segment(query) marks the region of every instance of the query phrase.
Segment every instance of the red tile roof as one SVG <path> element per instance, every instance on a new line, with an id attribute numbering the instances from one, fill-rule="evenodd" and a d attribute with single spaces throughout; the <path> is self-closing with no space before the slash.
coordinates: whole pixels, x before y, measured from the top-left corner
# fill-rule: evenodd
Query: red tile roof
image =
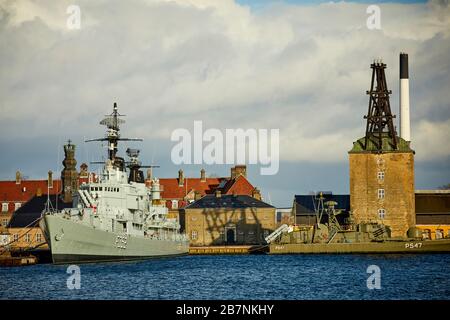
<path id="1" fill-rule="evenodd" d="M 160 184 L 162 187 L 161 198 L 166 200 L 166 206 L 171 209 L 172 207 L 172 200 L 178 200 L 178 208 L 182 208 L 189 203 L 185 201 L 185 197 L 192 192 L 198 192 L 202 196 L 209 194 L 213 194 L 216 190 L 220 190 L 224 194 L 248 195 L 252 197 L 252 193 L 255 188 L 244 176 L 240 175 L 236 178 L 232 179 L 228 177 L 214 178 L 206 178 L 206 181 L 201 181 L 201 178 L 185 178 L 182 186 L 179 185 L 178 178 L 163 178 L 159 179 Z M 145 182 L 149 187 L 151 183 L 149 180 Z"/>
<path id="2" fill-rule="evenodd" d="M 48 190 L 52 194 L 56 193 L 60 190 L 61 180 L 53 180 L 53 187 L 48 189 L 47 186 L 47 180 L 22 180 L 19 184 L 15 181 L 0 181 L 0 202 L 3 203 L 8 202 L 9 204 L 8 212 L 14 212 L 15 208 L 15 203 L 24 203 L 28 201 L 32 198 L 37 194 L 38 189 L 40 189 L 41 194 L 47 194 Z"/>
<path id="3" fill-rule="evenodd" d="M 49 193 L 52 194 L 61 193 L 61 180 L 53 180 L 53 188 L 47 188 L 47 179 L 43 180 L 23 180 L 17 184 L 15 180 L 11 181 L 0 181 L 0 203 L 9 203 L 8 212 L 11 213 L 15 211 L 15 203 L 23 203 L 27 202 L 31 199 L 37 194 L 39 188 L 41 194 L 45 194 Z M 80 185 L 88 182 L 88 178 L 79 178 Z"/>
<path id="4" fill-rule="evenodd" d="M 255 188 L 247 179 L 247 178 L 241 175 L 238 176 L 238 177 L 232 180 L 229 180 L 222 193 L 225 194 L 246 195 L 252 196 L 252 194 Z"/>

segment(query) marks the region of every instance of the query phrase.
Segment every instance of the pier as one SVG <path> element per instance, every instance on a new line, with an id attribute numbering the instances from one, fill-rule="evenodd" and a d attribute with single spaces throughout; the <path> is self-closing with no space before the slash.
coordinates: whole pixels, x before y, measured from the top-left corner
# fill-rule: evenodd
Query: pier
<path id="1" fill-rule="evenodd" d="M 224 255 L 230 254 L 228 255 L 249 254 L 254 254 L 263 253 L 267 251 L 267 246 L 263 245 L 238 245 L 234 246 L 191 246 L 189 249 L 189 255 Z"/>

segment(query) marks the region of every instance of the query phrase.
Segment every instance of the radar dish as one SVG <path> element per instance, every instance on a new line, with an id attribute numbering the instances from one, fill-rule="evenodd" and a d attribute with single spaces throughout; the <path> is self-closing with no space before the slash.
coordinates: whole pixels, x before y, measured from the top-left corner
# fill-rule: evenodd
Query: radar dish
<path id="1" fill-rule="evenodd" d="M 101 125 L 105 125 L 111 128 L 118 128 L 119 124 L 121 124 L 125 123 L 125 120 L 119 119 L 117 117 L 111 116 L 109 116 L 105 118 L 100 122 Z"/>
<path id="2" fill-rule="evenodd" d="M 126 152 L 129 157 L 133 158 L 137 158 L 139 155 L 140 151 L 139 149 L 135 149 L 127 148 Z"/>

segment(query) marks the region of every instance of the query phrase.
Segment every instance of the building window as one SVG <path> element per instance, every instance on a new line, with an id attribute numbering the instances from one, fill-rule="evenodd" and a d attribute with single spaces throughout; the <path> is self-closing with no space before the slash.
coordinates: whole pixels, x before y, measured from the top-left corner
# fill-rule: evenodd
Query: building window
<path id="1" fill-rule="evenodd" d="M 385 190 L 383 189 L 378 189 L 378 199 L 384 199 L 385 197 Z"/>
<path id="2" fill-rule="evenodd" d="M 13 235 L 13 241 L 18 241 L 19 237 L 20 236 L 16 233 L 14 234 Z"/>
<path id="3" fill-rule="evenodd" d="M 386 212 L 385 209 L 378 209 L 378 215 L 380 219 L 385 219 Z"/>
<path id="4" fill-rule="evenodd" d="M 21 207 L 21 203 L 15 203 L 15 211 L 19 209 Z"/>
<path id="5" fill-rule="evenodd" d="M 254 231 L 250 231 L 249 230 L 248 235 L 254 235 Z"/>
<path id="6" fill-rule="evenodd" d="M 2 203 L 2 212 L 8 212 L 8 203 Z"/>
<path id="7" fill-rule="evenodd" d="M 384 180 L 385 173 L 383 172 L 385 171 L 379 171 L 377 174 L 378 181 L 379 180 Z"/>
<path id="8" fill-rule="evenodd" d="M 178 200 L 172 200 L 172 209 L 177 209 L 178 207 Z"/>
<path id="9" fill-rule="evenodd" d="M 8 222 L 8 219 L 2 219 L 2 224 L 5 228 Z"/>
<path id="10" fill-rule="evenodd" d="M 39 242 L 37 243 L 42 242 L 42 234 L 41 233 L 37 233 L 36 236 L 36 241 Z"/>
<path id="11" fill-rule="evenodd" d="M 25 236 L 25 242 L 31 242 L 31 239 L 30 234 L 27 233 Z"/>
<path id="12" fill-rule="evenodd" d="M 196 232 L 198 231 L 193 230 L 191 233 L 191 240 L 197 240 L 198 233 Z"/>

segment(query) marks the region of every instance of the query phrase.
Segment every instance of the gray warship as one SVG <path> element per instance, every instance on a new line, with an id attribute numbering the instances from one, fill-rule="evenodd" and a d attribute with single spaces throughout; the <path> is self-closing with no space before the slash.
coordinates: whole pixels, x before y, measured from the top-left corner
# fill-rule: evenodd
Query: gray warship
<path id="1" fill-rule="evenodd" d="M 108 145 L 108 159 L 103 163 L 103 169 L 96 182 L 82 184 L 74 194 L 72 208 L 67 208 L 59 211 L 48 208 L 43 212 L 40 225 L 51 251 L 53 263 L 58 264 L 138 260 L 150 258 L 184 255 L 188 253 L 189 241 L 185 234 L 180 233 L 180 226 L 176 219 L 169 219 L 167 215 L 168 211 L 160 197 L 161 187 L 157 178 L 153 179 L 150 187 L 146 186 L 143 173 L 140 169 L 144 167 L 138 159 L 139 149 L 129 149 L 125 150 L 130 159 L 127 163 L 123 158 L 117 156 L 118 146 L 118 141 L 141 141 L 141 139 L 121 138 L 119 125 L 123 123 L 115 102 L 113 112 L 99 123 L 107 127 L 106 137 L 87 141 L 106 141 Z M 69 143 L 68 148 L 73 147 Z"/>
<path id="2" fill-rule="evenodd" d="M 407 238 L 397 238 L 391 237 L 391 232 L 389 227 L 381 223 L 369 221 L 355 224 L 350 213 L 345 225 L 339 223 L 337 216 L 343 212 L 334 208 L 338 204 L 334 201 L 325 201 L 321 192 L 316 199 L 316 221 L 314 225 L 282 225 L 265 239 L 268 245 L 268 254 L 310 254 L 355 253 L 359 254 L 392 253 L 450 253 L 450 239 L 424 240 L 421 236 L 419 230 L 413 227 L 408 230 Z"/>

